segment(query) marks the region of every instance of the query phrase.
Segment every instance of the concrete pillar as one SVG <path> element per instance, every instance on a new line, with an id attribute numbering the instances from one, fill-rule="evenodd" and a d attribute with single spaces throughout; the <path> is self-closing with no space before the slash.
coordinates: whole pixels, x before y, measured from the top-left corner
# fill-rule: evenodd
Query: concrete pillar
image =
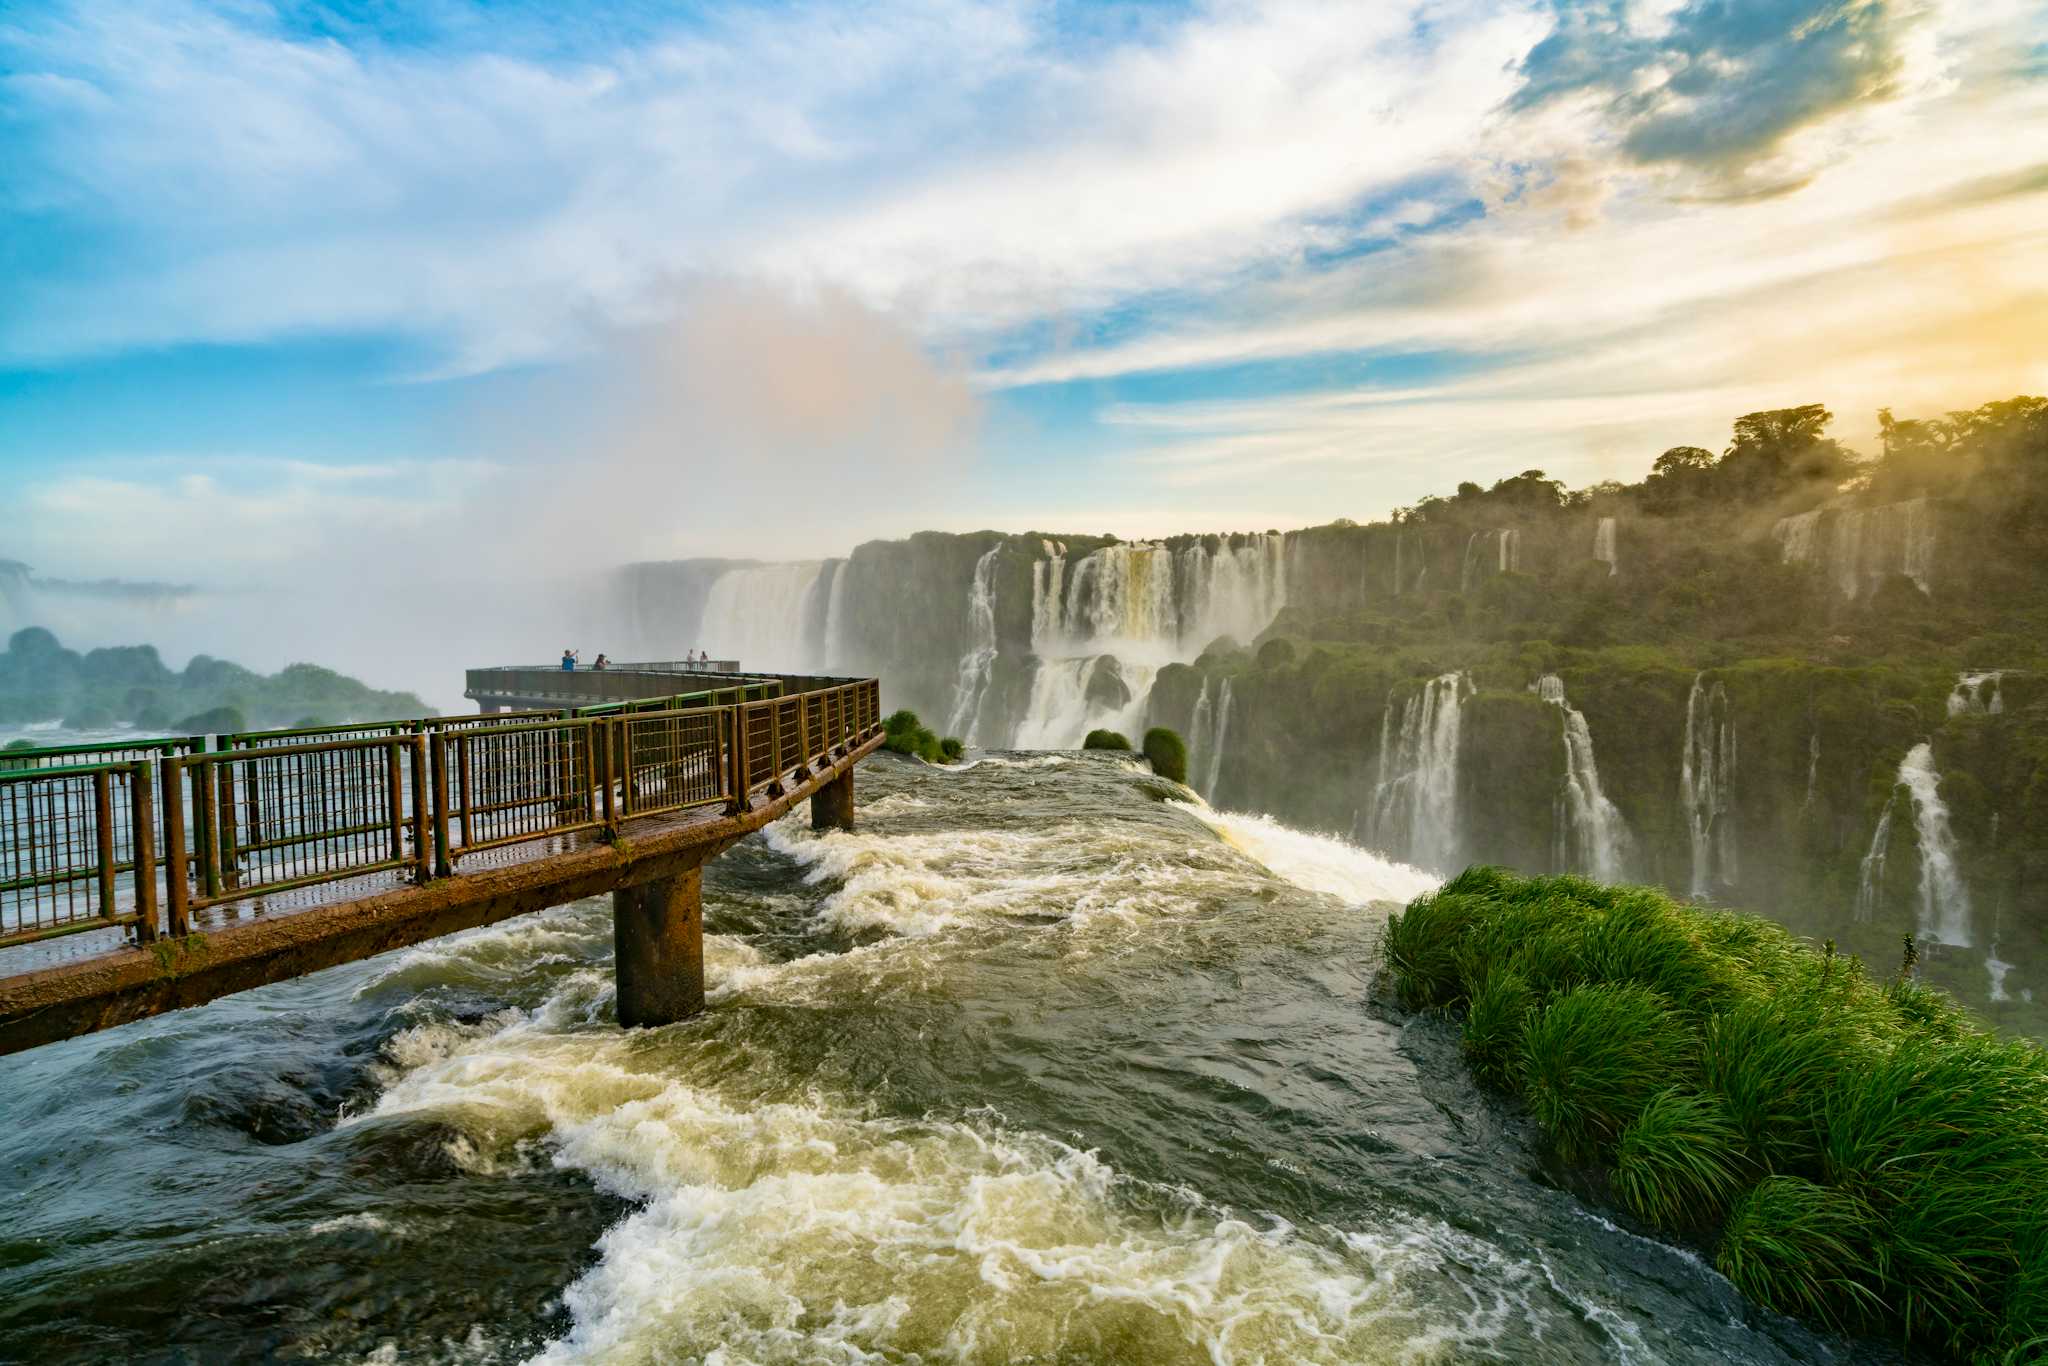
<path id="1" fill-rule="evenodd" d="M 615 964 L 618 1021 L 625 1028 L 670 1024 L 703 1010 L 704 998 L 702 905 L 702 865 L 665 878 L 619 889 L 614 892 Z"/>
<path id="2" fill-rule="evenodd" d="M 834 829 L 849 831 L 854 830 L 854 769 L 850 764 L 841 776 L 823 785 L 815 791 L 810 800 L 813 828 L 819 831 Z"/>

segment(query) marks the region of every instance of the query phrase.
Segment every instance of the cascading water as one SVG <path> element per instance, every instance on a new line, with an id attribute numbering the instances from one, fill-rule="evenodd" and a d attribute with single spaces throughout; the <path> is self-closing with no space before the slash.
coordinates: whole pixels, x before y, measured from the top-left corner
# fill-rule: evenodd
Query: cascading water
<path id="1" fill-rule="evenodd" d="M 1630 837 L 1624 818 L 1601 788 L 1590 729 L 1582 713 L 1569 705 L 1561 677 L 1548 673 L 1540 678 L 1535 687 L 1541 699 L 1558 707 L 1563 714 L 1565 756 L 1562 819 L 1558 826 L 1560 866 L 1569 866 L 1605 881 L 1622 881 Z"/>
<path id="2" fill-rule="evenodd" d="M 1595 530 L 1593 550 L 1593 560 L 1607 565 L 1610 577 L 1618 573 L 1617 535 L 1617 518 L 1610 516 L 1605 516 L 1598 519 Z"/>
<path id="3" fill-rule="evenodd" d="M 1215 708 L 1214 731 L 1207 755 L 1206 776 L 1201 789 L 1204 798 L 1213 800 L 1216 792 L 1231 719 L 1232 701 L 1232 683 L 1228 677 L 1221 681 L 1219 699 Z"/>
<path id="4" fill-rule="evenodd" d="M 1469 536 L 1461 562 L 1460 593 L 1470 592 L 1476 583 L 1491 573 L 1503 575 L 1521 570 L 1521 548 L 1520 531 L 1510 528 L 1499 528 L 1491 530 L 1475 532 Z"/>
<path id="5" fill-rule="evenodd" d="M 1159 543 L 1119 543 L 1098 548 L 1069 563 L 1063 546 L 1044 544 L 1045 557 L 1033 564 L 1032 642 L 1037 663 L 1027 711 L 1011 742 L 1021 747 L 1065 747 L 1078 744 L 1087 730 L 1103 726 L 1131 732 L 1142 725 L 1153 678 L 1166 663 L 1188 662 L 1220 635 L 1248 643 L 1269 625 L 1286 603 L 1285 540 L 1278 533 L 1217 541 L 1198 540 L 1175 549 Z"/>
<path id="6" fill-rule="evenodd" d="M 1861 860 L 1858 893 L 1854 914 L 1856 921 L 1870 923 L 1883 896 L 1884 873 L 1892 827 L 1893 806 L 1888 800 L 1875 829 L 1870 849 Z"/>
<path id="7" fill-rule="evenodd" d="M 1709 897 L 1718 883 L 1726 887 L 1736 883 L 1738 868 L 1734 826 L 1730 814 L 1736 766 L 1736 731 L 1725 688 L 1719 681 L 1708 687 L 1703 673 L 1695 676 L 1688 698 L 1684 747 L 1681 766 L 1681 804 L 1686 813 L 1691 840 L 1692 868 L 1690 891 L 1694 897 Z"/>
<path id="8" fill-rule="evenodd" d="M 1383 716 L 1379 776 L 1374 795 L 1371 840 L 1375 846 L 1424 868 L 1451 872 L 1458 848 L 1457 810 L 1461 703 L 1472 687 L 1464 673 L 1452 672 L 1433 678 L 1402 702 L 1398 734 L 1393 719 L 1394 705 L 1391 696 Z"/>
<path id="9" fill-rule="evenodd" d="M 1809 811 L 1813 808 L 1817 793 L 1818 775 L 1821 750 L 1819 735 L 1817 731 L 1810 734 L 1809 743 L 1809 762 L 1802 811 Z"/>
<path id="10" fill-rule="evenodd" d="M 1918 931 L 1921 940 L 1966 948 L 1972 944 L 1970 897 L 1962 876 L 1947 808 L 1939 793 L 1939 779 L 1929 742 L 1915 745 L 1901 762 L 1897 780 L 1907 788 L 1913 802 L 1920 863 Z"/>
<path id="11" fill-rule="evenodd" d="M 837 560 L 828 593 L 823 635 L 823 659 L 819 662 L 823 668 L 848 671 L 849 642 L 844 639 L 845 605 L 847 586 L 852 576 L 850 559 Z"/>
<path id="12" fill-rule="evenodd" d="M 1960 675 L 1947 700 L 1947 714 L 1952 717 L 1968 713 L 1985 714 L 1999 714 L 2004 712 L 2001 681 L 2005 670 L 1966 672 Z"/>
<path id="13" fill-rule="evenodd" d="M 725 570 L 711 586 L 703 612 L 701 646 L 717 659 L 737 659 L 745 669 L 800 671 L 818 666 L 817 649 L 806 628 L 812 601 L 824 567 L 823 560 L 764 564 Z"/>
<path id="14" fill-rule="evenodd" d="M 1112 729 L 1130 738 L 1141 726 L 1157 668 L 1104 654 L 1063 659 L 1042 657 L 1037 660 L 1026 716 L 1012 741 L 1013 747 L 1025 749 L 1077 748 L 1091 729 Z"/>
<path id="15" fill-rule="evenodd" d="M 994 564 L 1003 544 L 999 541 L 977 560 L 969 595 L 969 618 L 973 644 L 961 659 L 954 703 L 946 734 L 963 737 L 968 743 L 976 743 L 980 706 L 997 652 L 997 641 L 992 580 Z"/>
<path id="16" fill-rule="evenodd" d="M 1924 497 L 1876 507 L 1827 507 L 1780 519 L 1771 529 L 1784 562 L 1809 564 L 1827 577 L 1844 597 L 1854 599 L 1876 589 L 1889 575 L 1904 574 L 1924 592 L 1932 591 L 1935 550 L 1935 526 L 1930 502 Z"/>

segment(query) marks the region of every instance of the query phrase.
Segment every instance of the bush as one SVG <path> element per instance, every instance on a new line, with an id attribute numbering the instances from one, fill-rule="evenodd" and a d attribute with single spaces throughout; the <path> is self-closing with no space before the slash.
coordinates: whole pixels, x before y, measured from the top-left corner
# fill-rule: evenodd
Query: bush
<path id="1" fill-rule="evenodd" d="M 893 752 L 919 758 L 930 764 L 944 764 L 956 762 L 964 751 L 961 741 L 953 737 L 942 739 L 924 726 L 913 711 L 903 709 L 890 714 L 884 721 L 885 740 L 884 748 Z"/>
<path id="2" fill-rule="evenodd" d="M 186 716 L 175 723 L 175 729 L 181 733 L 193 735 L 219 735 L 237 733 L 248 729 L 241 710 L 231 706 L 221 706 Z"/>
<path id="3" fill-rule="evenodd" d="M 1843 1332 L 1879 1332 L 1945 1359 L 2034 1360 L 2048 1339 L 2048 1051 L 2033 1043 L 1997 1041 L 1943 994 L 1903 976 L 1880 986 L 1856 960 L 1813 948 L 1770 922 L 1677 903 L 1657 891 L 1473 867 L 1391 918 L 1382 949 L 1395 989 L 1409 1007 L 1463 1010 L 1463 1054 L 1480 1080 L 1519 1092 L 1563 1158 L 1604 1167 L 1614 1199 L 1649 1225 L 1714 1244 L 1720 1269 L 1753 1300 Z"/>
<path id="4" fill-rule="evenodd" d="M 1105 729 L 1096 729 L 1088 732 L 1081 747 L 1086 750 L 1130 751 L 1132 747 L 1128 739 L 1120 733 Z"/>
<path id="5" fill-rule="evenodd" d="M 1156 774 L 1177 783 L 1185 784 L 1187 780 L 1187 756 L 1185 744 L 1177 733 L 1165 727 L 1155 727 L 1147 730 L 1143 744 L 1143 752 Z"/>

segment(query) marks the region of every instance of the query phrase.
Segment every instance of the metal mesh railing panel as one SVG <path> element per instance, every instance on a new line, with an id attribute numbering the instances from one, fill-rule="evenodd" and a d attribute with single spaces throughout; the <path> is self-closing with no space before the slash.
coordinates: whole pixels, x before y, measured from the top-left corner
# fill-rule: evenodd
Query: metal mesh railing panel
<path id="1" fill-rule="evenodd" d="M 565 833 L 598 825 L 596 747 L 603 732 L 599 720 L 569 721 L 462 730 L 444 736 L 449 787 L 448 823 L 450 842 L 455 853 Z"/>
<path id="2" fill-rule="evenodd" d="M 682 712 L 633 715 L 616 723 L 623 738 L 622 815 L 636 816 L 720 801 L 729 795 L 721 763 L 723 715 L 715 710 L 698 708 Z"/>
<path id="3" fill-rule="evenodd" d="M 149 766 L 142 764 L 102 764 L 0 774 L 0 944 L 104 926 L 132 918 L 136 909 L 132 874 L 135 856 L 134 783 L 149 780 Z"/>
<path id="4" fill-rule="evenodd" d="M 402 866 L 418 857 L 409 820 L 412 758 L 410 737 L 385 736 L 282 748 L 262 746 L 185 760 L 193 851 L 187 872 L 195 906 Z"/>

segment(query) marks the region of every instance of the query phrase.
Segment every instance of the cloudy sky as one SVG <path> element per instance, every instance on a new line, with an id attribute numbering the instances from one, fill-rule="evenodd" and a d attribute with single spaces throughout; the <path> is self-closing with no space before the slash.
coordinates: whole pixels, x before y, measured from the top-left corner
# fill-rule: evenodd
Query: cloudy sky
<path id="1" fill-rule="evenodd" d="M 1593 0 L 1589 3 L 1052 3 L 1017 0 L 584 6 L 418 2 L 21 4 L 0 5 L 0 550 L 65 577 L 119 574 L 210 584 L 315 560 L 823 553 L 925 526 L 1157 533 L 1367 520 L 1434 490 L 1539 466 L 1576 484 L 1638 475 L 1670 444 L 1718 446 L 1741 411 L 1821 400 L 1865 444 L 1881 403 L 1915 415 L 2048 388 L 2048 13 L 2043 0 Z"/>

